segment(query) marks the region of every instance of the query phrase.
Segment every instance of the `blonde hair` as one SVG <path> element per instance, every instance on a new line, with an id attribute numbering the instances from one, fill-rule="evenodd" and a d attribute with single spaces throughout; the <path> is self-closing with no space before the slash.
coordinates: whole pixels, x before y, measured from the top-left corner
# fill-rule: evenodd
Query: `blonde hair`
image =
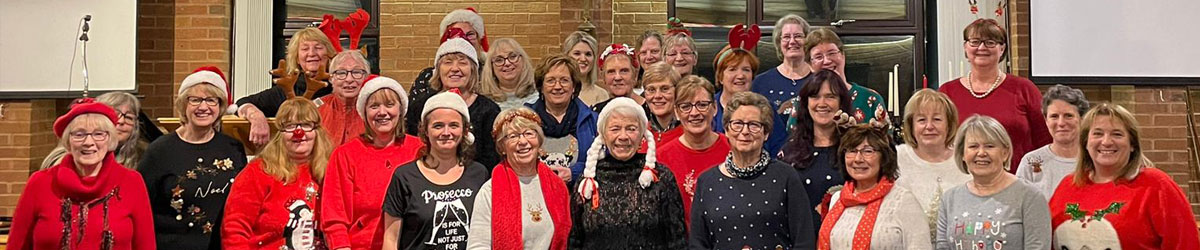
<path id="1" fill-rule="evenodd" d="M 774 29 L 771 36 L 772 38 L 773 44 L 776 48 L 775 53 L 779 60 L 784 60 L 783 49 L 781 49 L 782 34 L 782 27 L 785 25 L 792 24 L 799 25 L 801 29 L 801 36 L 805 37 L 810 30 L 810 27 L 807 21 L 803 18 L 795 14 L 789 14 L 782 17 L 775 22 Z M 807 55 L 807 49 L 804 54 Z"/>
<path id="2" fill-rule="evenodd" d="M 1088 152 L 1087 144 L 1090 131 L 1097 117 L 1102 116 L 1110 117 L 1115 122 L 1119 122 L 1127 131 L 1130 142 L 1131 150 L 1128 160 L 1119 170 L 1121 178 L 1131 177 L 1135 173 L 1140 170 L 1143 165 L 1148 166 L 1154 165 L 1144 155 L 1140 143 L 1140 129 L 1137 121 L 1133 114 L 1121 106 L 1116 104 L 1108 103 L 1101 103 L 1086 113 L 1083 118 L 1080 124 L 1079 142 L 1079 149 L 1081 153 L 1074 172 L 1073 184 L 1076 186 L 1082 186 L 1088 182 L 1090 174 L 1095 171 L 1095 165 L 1094 160 Z"/>
<path id="3" fill-rule="evenodd" d="M 105 151 L 108 151 L 115 147 L 118 142 L 114 138 L 116 131 L 115 126 L 109 118 L 101 114 L 95 113 L 86 113 L 77 116 L 70 121 L 64 130 L 63 136 L 59 137 L 59 145 L 66 149 L 69 154 L 70 150 L 70 136 L 71 132 L 78 128 L 82 127 L 91 126 L 96 127 L 99 131 L 103 131 L 109 134 L 108 140 L 105 141 L 106 144 L 102 147 Z"/>
<path id="4" fill-rule="evenodd" d="M 674 67 L 664 62 L 660 62 L 645 66 L 641 80 L 643 85 L 649 83 L 667 81 L 674 87 L 679 82 L 682 77 L 676 72 L 674 71 Z"/>
<path id="5" fill-rule="evenodd" d="M 312 177 L 318 183 L 322 182 L 333 146 L 331 142 L 326 136 L 325 131 L 320 127 L 321 118 L 313 101 L 300 97 L 287 100 L 281 105 L 276 118 L 276 125 L 281 128 L 288 124 L 305 122 L 314 124 L 314 144 L 309 156 L 309 164 Z M 271 140 L 263 149 L 260 155 L 263 161 L 263 171 L 267 174 L 284 183 L 291 183 L 295 178 L 297 165 L 289 159 L 285 143 L 285 135 L 281 133 L 272 136 Z"/>
<path id="6" fill-rule="evenodd" d="M 1003 126 L 998 121 L 991 117 L 976 114 L 971 116 L 964 121 L 957 132 L 954 141 L 954 158 L 959 169 L 962 173 L 969 174 L 968 168 L 964 162 L 965 147 L 964 142 L 967 136 L 982 136 L 985 141 L 989 142 L 998 143 L 1003 147 L 1006 152 L 1007 156 L 1003 158 L 1003 166 L 1006 171 L 1011 168 L 1013 148 L 1011 139 Z"/>
<path id="7" fill-rule="evenodd" d="M 517 67 L 521 69 L 521 73 L 516 80 L 517 82 L 517 87 L 514 93 L 516 97 L 522 97 L 527 96 L 535 92 L 534 86 L 534 69 L 531 60 L 526 52 L 516 40 L 509 38 L 501 38 L 492 43 L 491 50 L 487 52 L 487 58 L 496 58 L 499 54 L 500 48 L 507 47 L 512 48 L 512 53 L 517 55 L 522 59 L 517 63 Z M 499 87 L 500 81 L 494 71 L 498 68 L 490 59 L 484 63 L 483 74 L 479 93 L 487 96 L 494 101 L 501 102 L 506 101 L 507 97 L 504 92 Z"/>
<path id="8" fill-rule="evenodd" d="M 950 100 L 946 94 L 927 88 L 919 90 L 913 94 L 906 104 L 904 108 L 902 132 L 903 132 L 903 141 L 915 149 L 919 147 L 915 137 L 917 131 L 914 127 L 914 118 L 915 114 L 925 107 L 940 108 L 945 114 L 945 119 L 947 123 L 947 133 L 945 143 L 948 147 L 954 140 L 958 126 L 958 111 L 952 100 Z"/>
<path id="9" fill-rule="evenodd" d="M 466 94 L 468 91 L 472 93 L 479 93 L 480 69 L 475 61 L 470 61 L 469 67 L 470 75 L 468 79 L 467 85 L 462 88 L 463 94 Z M 434 73 L 433 77 L 430 80 L 430 85 L 434 90 L 439 91 L 444 90 L 440 74 L 440 70 L 437 65 L 441 62 L 435 62 Z M 445 58 L 450 57 L 456 60 L 459 59 L 470 59 L 466 54 L 460 53 L 451 53 L 442 56 L 441 58 Z"/>
<path id="10" fill-rule="evenodd" d="M 221 118 L 225 108 L 229 102 L 225 93 L 218 87 L 210 83 L 203 83 L 201 84 L 195 84 L 187 88 L 180 91 L 181 94 L 177 95 L 174 100 L 174 110 L 179 116 L 180 122 L 185 125 L 189 123 L 189 119 L 186 114 L 187 107 L 190 105 L 187 97 L 191 94 L 201 94 L 218 99 L 218 103 L 215 107 L 211 107 L 216 119 L 212 126 L 216 131 L 220 126 Z"/>
<path id="11" fill-rule="evenodd" d="M 404 122 L 406 119 L 404 111 L 408 108 L 404 106 L 398 94 L 389 88 L 382 88 L 365 96 L 359 96 L 359 98 L 368 98 L 364 108 L 369 107 L 374 103 L 394 103 L 399 107 L 396 119 L 396 128 L 392 131 L 392 135 L 397 141 L 402 140 L 405 136 L 405 130 Z M 359 117 L 364 120 L 363 124 L 365 128 L 363 134 L 360 135 L 368 141 L 373 141 L 375 138 L 375 130 L 370 126 L 370 117 Z M 367 110 L 361 110 L 365 116 Z"/>
<path id="12" fill-rule="evenodd" d="M 310 41 L 315 41 L 322 45 L 327 53 L 326 54 L 327 57 L 332 57 L 337 53 L 334 49 L 332 44 L 322 31 L 314 27 L 308 27 L 297 32 L 293 35 L 286 48 L 287 53 L 285 58 L 286 62 L 286 69 L 289 74 L 296 73 L 303 69 L 299 65 L 299 47 L 301 42 Z"/>
<path id="13" fill-rule="evenodd" d="M 694 98 L 696 90 L 702 89 L 706 91 L 708 96 L 712 96 L 715 95 L 715 88 L 712 84 L 702 77 L 694 75 L 688 75 L 680 80 L 677 84 L 675 90 L 675 102 L 677 103 Z"/>
<path id="14" fill-rule="evenodd" d="M 594 58 L 598 58 L 602 52 L 598 50 L 598 44 L 597 40 L 586 32 L 579 31 L 575 31 L 568 36 L 563 44 L 563 54 L 564 54 L 569 56 L 572 48 L 577 44 L 582 42 L 587 44 L 591 50 Z M 589 63 L 590 71 L 580 80 L 584 85 L 589 84 L 607 90 L 607 88 L 596 83 L 599 78 L 598 68 L 596 64 L 596 59 Z M 577 64 L 572 64 L 577 68 L 578 68 Z"/>

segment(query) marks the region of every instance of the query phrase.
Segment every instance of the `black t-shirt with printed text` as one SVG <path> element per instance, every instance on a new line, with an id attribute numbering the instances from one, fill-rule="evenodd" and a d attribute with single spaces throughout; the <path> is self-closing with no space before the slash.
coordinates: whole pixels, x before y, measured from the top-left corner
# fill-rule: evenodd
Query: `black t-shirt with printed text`
<path id="1" fill-rule="evenodd" d="M 482 164 L 476 162 L 466 165 L 460 178 L 452 184 L 440 185 L 432 183 L 422 173 L 419 165 L 414 161 L 397 168 L 389 184 L 382 209 L 387 215 L 403 219 L 397 249 L 465 249 L 474 199 L 482 185 L 491 177 L 488 171 Z"/>

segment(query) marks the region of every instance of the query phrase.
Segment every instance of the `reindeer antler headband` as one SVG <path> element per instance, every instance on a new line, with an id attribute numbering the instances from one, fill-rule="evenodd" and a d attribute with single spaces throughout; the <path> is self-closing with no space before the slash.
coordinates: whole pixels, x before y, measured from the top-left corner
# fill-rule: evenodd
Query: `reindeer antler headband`
<path id="1" fill-rule="evenodd" d="M 757 24 L 752 24 L 748 27 L 743 24 L 738 24 L 731 29 L 728 35 L 728 40 L 730 48 L 719 55 L 715 65 L 714 66 L 718 65 L 735 50 L 752 51 L 757 45 L 761 37 L 761 30 Z"/>
<path id="2" fill-rule="evenodd" d="M 350 35 L 350 49 L 358 49 L 362 34 L 370 20 L 370 14 L 361 8 L 350 14 L 347 18 L 339 20 L 334 18 L 332 14 L 324 14 L 322 23 L 318 26 L 333 45 L 336 52 L 344 51 L 340 41 L 340 37 L 343 30 L 347 31 Z"/>

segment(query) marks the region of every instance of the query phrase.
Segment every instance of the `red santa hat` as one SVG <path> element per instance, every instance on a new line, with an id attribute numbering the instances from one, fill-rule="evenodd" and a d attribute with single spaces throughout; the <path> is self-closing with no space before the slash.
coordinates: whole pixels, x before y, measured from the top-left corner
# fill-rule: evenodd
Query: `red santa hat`
<path id="1" fill-rule="evenodd" d="M 587 151 L 587 160 L 577 192 L 585 199 L 599 199 L 598 194 L 598 183 L 595 179 L 596 173 L 596 168 L 598 161 L 607 156 L 606 152 L 602 152 L 604 144 L 604 140 L 596 139 Z M 632 99 L 625 97 L 618 97 L 612 99 L 599 114 L 597 128 L 599 131 L 603 128 L 616 109 L 624 109 L 623 112 L 633 112 L 633 116 L 639 120 L 640 124 L 650 124 L 642 106 L 638 104 Z M 657 181 L 657 177 L 654 169 L 656 165 L 656 144 L 654 140 L 654 135 L 647 129 L 643 128 L 643 135 L 647 147 L 644 166 L 638 178 L 638 184 L 643 188 L 649 187 L 652 183 Z M 598 200 L 592 200 L 593 208 L 599 205 Z"/>
<path id="2" fill-rule="evenodd" d="M 356 105 L 357 111 L 361 118 L 366 118 L 365 109 L 366 102 L 372 94 L 381 89 L 389 89 L 396 93 L 400 99 L 401 105 L 399 116 L 403 117 L 408 107 L 408 99 L 406 91 L 397 81 L 391 78 L 377 75 L 369 75 L 366 79 L 356 101 Z"/>
<path id="3" fill-rule="evenodd" d="M 483 19 L 474 8 L 468 7 L 469 8 L 460 9 L 452 11 L 443 18 L 440 24 L 441 30 L 439 35 L 443 36 L 449 26 L 455 23 L 463 22 L 467 23 L 477 32 L 480 39 L 480 46 L 486 53 L 489 49 L 489 43 L 486 34 Z"/>
<path id="4" fill-rule="evenodd" d="M 461 53 L 467 56 L 473 62 L 479 65 L 478 54 L 474 47 L 469 43 L 464 32 L 460 29 L 456 28 L 451 28 L 445 31 L 441 40 L 441 44 L 438 49 L 435 56 L 434 64 L 435 70 L 438 66 L 440 60 L 444 55 L 456 53 Z"/>
<path id="5" fill-rule="evenodd" d="M 444 91 L 429 98 L 426 102 L 421 113 L 421 119 L 425 119 L 428 114 L 434 110 L 444 108 L 451 109 L 461 114 L 465 119 L 464 123 L 469 124 L 471 118 L 469 113 L 467 104 L 459 94 L 449 91 Z M 465 136 L 467 142 L 474 142 L 474 135 L 468 130 Z"/>
<path id="6" fill-rule="evenodd" d="M 178 94 L 182 95 L 188 88 L 197 84 L 206 83 L 215 86 L 225 94 L 225 99 L 228 104 L 225 110 L 225 114 L 235 114 L 237 110 L 237 106 L 233 104 L 233 99 L 230 90 L 231 86 L 227 81 L 224 75 L 220 69 L 214 66 L 202 66 L 195 70 L 183 80 L 179 88 Z"/>
<path id="7" fill-rule="evenodd" d="M 634 51 L 631 47 L 626 44 L 621 44 L 615 43 L 605 48 L 605 49 L 598 59 L 597 67 L 600 69 L 603 69 L 604 61 L 610 56 L 616 54 L 623 54 L 629 57 L 634 68 L 638 68 L 638 62 L 634 59 L 635 55 Z"/>
<path id="8" fill-rule="evenodd" d="M 61 138 L 66 130 L 67 125 L 71 123 L 77 116 L 90 113 L 94 113 L 103 115 L 109 119 L 115 126 L 118 122 L 118 117 L 116 111 L 111 107 L 105 104 L 97 102 L 91 98 L 85 98 L 76 101 L 67 113 L 57 118 L 52 126 L 57 137 Z"/>

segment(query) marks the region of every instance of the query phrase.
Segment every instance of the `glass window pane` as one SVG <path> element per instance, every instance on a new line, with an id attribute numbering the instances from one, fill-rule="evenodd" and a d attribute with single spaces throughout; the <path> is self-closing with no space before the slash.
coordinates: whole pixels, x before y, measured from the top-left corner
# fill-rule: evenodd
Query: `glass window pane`
<path id="1" fill-rule="evenodd" d="M 905 0 L 763 0 L 763 19 L 770 23 L 787 14 L 797 14 L 809 21 L 826 23 L 832 20 L 846 19 L 863 20 L 901 20 L 908 19 L 905 6 L 911 1 Z"/>
<path id="2" fill-rule="evenodd" d="M 747 10 L 745 1 L 735 0 L 675 0 L 675 15 L 684 22 L 690 24 L 700 24 L 726 26 L 746 22 L 746 16 Z"/>
<path id="3" fill-rule="evenodd" d="M 365 5 L 362 0 L 286 0 L 286 7 L 288 19 L 297 18 L 310 18 L 319 21 L 324 14 L 331 14 L 336 18 L 343 18 L 347 16 L 351 13 Z"/>

